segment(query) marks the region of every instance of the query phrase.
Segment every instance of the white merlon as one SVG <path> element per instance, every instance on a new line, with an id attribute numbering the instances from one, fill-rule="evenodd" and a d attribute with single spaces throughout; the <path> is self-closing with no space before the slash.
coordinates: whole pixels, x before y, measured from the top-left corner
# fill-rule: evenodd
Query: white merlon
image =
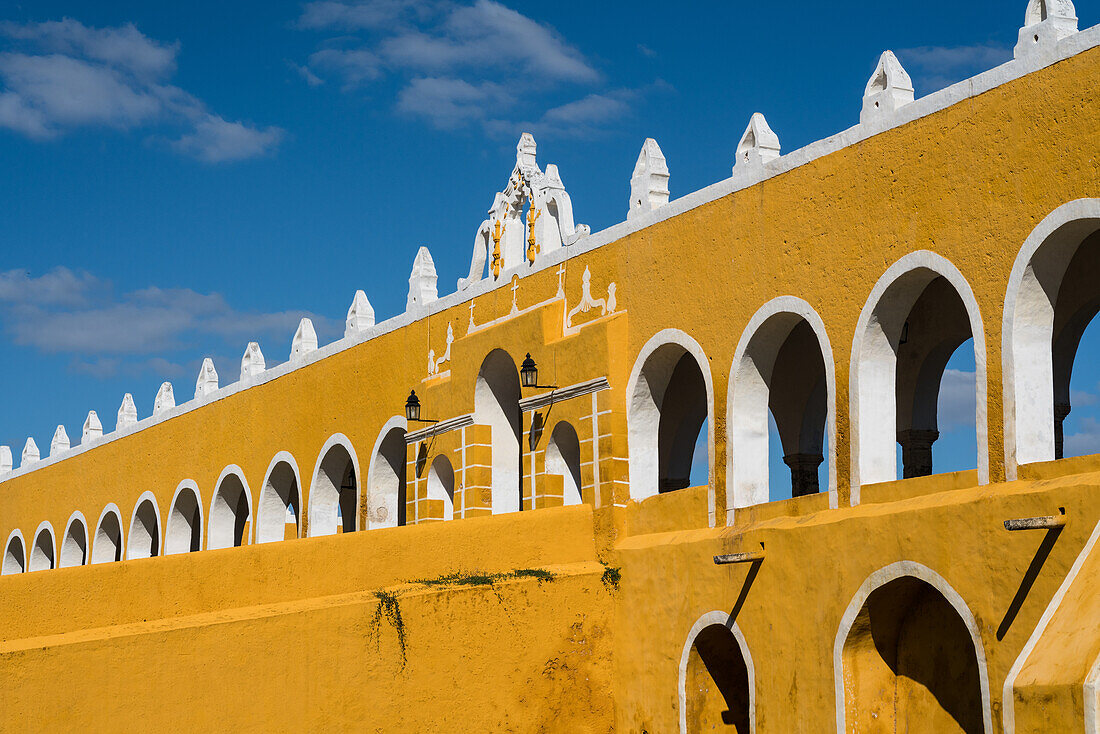
<path id="1" fill-rule="evenodd" d="M 40 457 L 40 452 L 32 436 L 27 438 L 21 457 L 21 467 L 39 461 Z"/>
<path id="2" fill-rule="evenodd" d="M 155 399 L 153 411 L 154 415 L 162 413 L 176 406 L 174 395 L 173 387 L 170 382 L 164 382 L 159 389 Z"/>
<path id="3" fill-rule="evenodd" d="M 292 345 L 290 355 L 291 361 L 299 359 L 310 352 L 315 351 L 318 346 L 318 339 L 312 321 L 308 318 L 302 318 L 292 340 Z"/>
<path id="4" fill-rule="evenodd" d="M 137 409 L 131 394 L 127 392 L 124 396 L 117 415 L 116 431 L 134 426 L 138 421 Z"/>
<path id="5" fill-rule="evenodd" d="M 50 456 L 54 456 L 69 449 L 70 447 L 70 440 L 63 425 L 58 425 L 54 435 L 51 441 L 50 450 Z"/>
<path id="6" fill-rule="evenodd" d="M 103 428 L 95 410 L 90 410 L 82 429 L 82 434 L 81 445 L 85 445 L 99 438 L 103 435 Z"/>
<path id="7" fill-rule="evenodd" d="M 196 384 L 195 395 L 195 399 L 200 399 L 217 391 L 219 387 L 219 378 L 213 362 L 211 358 L 207 357 L 202 363 Z"/>
<path id="8" fill-rule="evenodd" d="M 780 142 L 778 136 L 772 131 L 763 115 L 759 113 L 754 113 L 737 147 L 734 171 L 738 166 L 749 167 L 758 167 L 780 157 Z"/>
<path id="9" fill-rule="evenodd" d="M 1030 0 L 1026 8 L 1024 26 L 1019 30 L 1018 41 L 1014 50 L 1014 59 L 1045 49 L 1051 49 L 1061 39 L 1078 32 L 1078 21 L 1072 0 Z"/>
<path id="10" fill-rule="evenodd" d="M 438 277 L 434 262 L 427 247 L 421 247 L 415 258 L 409 280 L 409 289 L 407 299 L 406 312 L 411 311 L 415 307 L 422 307 L 438 299 L 437 281 Z"/>
<path id="11" fill-rule="evenodd" d="M 257 342 L 250 342 L 247 346 L 241 361 L 241 371 L 240 378 L 242 381 L 249 377 L 255 376 L 264 372 L 266 368 L 266 364 L 264 356 Z"/>
<path id="12" fill-rule="evenodd" d="M 904 105 L 913 102 L 915 97 L 912 81 L 892 51 L 887 50 L 881 56 L 877 66 L 866 86 L 860 118 L 861 123 L 891 114 Z"/>
<path id="13" fill-rule="evenodd" d="M 670 195 L 668 185 L 670 176 L 666 160 L 655 139 L 646 138 L 638 157 L 630 182 L 631 193 L 627 219 L 631 220 L 644 213 L 658 208 L 668 203 Z"/>
<path id="14" fill-rule="evenodd" d="M 5 445 L 0 447 L 0 474 L 6 473 L 11 471 L 13 467 L 13 459 L 10 447 Z"/>
<path id="15" fill-rule="evenodd" d="M 375 312 L 363 290 L 357 290 L 347 314 L 345 332 L 345 338 L 365 331 L 375 325 Z"/>

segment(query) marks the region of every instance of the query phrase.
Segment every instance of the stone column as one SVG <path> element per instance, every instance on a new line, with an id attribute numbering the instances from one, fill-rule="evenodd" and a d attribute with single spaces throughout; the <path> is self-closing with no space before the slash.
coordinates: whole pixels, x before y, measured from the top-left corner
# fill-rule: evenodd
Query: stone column
<path id="1" fill-rule="evenodd" d="M 931 475 L 933 471 L 932 450 L 933 443 L 939 438 L 939 432 L 935 430 L 926 430 L 913 429 L 898 432 L 897 439 L 902 448 L 903 472 L 903 478 L 911 478 Z"/>
<path id="2" fill-rule="evenodd" d="M 800 453 L 786 455 L 782 458 L 791 471 L 792 491 L 792 497 L 798 497 L 817 493 L 820 491 L 818 477 L 818 469 L 823 460 L 823 456 L 818 454 L 811 454 Z"/>
<path id="3" fill-rule="evenodd" d="M 1063 425 L 1065 419 L 1071 411 L 1071 405 L 1067 403 L 1059 403 L 1054 405 L 1054 426 L 1055 448 L 1055 459 L 1060 459 L 1064 458 L 1064 446 Z"/>

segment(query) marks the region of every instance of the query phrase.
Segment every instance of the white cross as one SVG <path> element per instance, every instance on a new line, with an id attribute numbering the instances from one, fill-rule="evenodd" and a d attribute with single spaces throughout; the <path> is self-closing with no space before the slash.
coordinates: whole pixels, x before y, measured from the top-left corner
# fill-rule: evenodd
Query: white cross
<path id="1" fill-rule="evenodd" d="M 513 300 L 512 307 L 512 313 L 518 312 L 518 307 L 516 297 L 516 293 L 518 289 L 519 285 L 519 279 L 518 275 L 514 275 L 512 281 L 512 285 L 511 287 Z"/>
<path id="2" fill-rule="evenodd" d="M 564 298 L 564 277 L 566 269 L 564 263 L 561 263 L 557 271 L 558 277 L 558 288 L 557 297 Z"/>

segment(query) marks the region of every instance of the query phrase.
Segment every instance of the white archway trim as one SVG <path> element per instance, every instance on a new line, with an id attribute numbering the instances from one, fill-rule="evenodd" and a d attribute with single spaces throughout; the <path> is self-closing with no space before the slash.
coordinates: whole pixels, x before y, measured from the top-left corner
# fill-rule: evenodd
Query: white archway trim
<path id="1" fill-rule="evenodd" d="M 337 445 L 343 446 L 350 456 L 356 480 L 356 518 L 358 518 L 360 510 L 359 504 L 363 493 L 363 476 L 360 471 L 358 457 L 350 440 L 343 433 L 336 433 L 328 438 L 319 452 L 312 475 L 308 501 L 309 509 L 308 535 L 312 538 L 315 534 L 314 529 L 315 509 L 316 505 L 313 501 L 313 493 L 317 486 L 322 463 L 331 448 Z"/>
<path id="2" fill-rule="evenodd" d="M 214 508 L 224 481 L 228 476 L 233 475 L 241 482 L 246 500 L 249 522 L 249 534 L 241 539 L 241 545 L 247 545 L 252 543 L 252 538 L 255 522 L 254 506 L 250 487 L 241 468 L 235 464 L 229 464 L 223 469 L 215 483 L 211 498 L 207 517 L 212 520 L 214 516 Z M 206 524 L 207 544 L 207 549 L 211 549 L 211 541 L 210 534 L 214 523 L 207 520 Z"/>
<path id="3" fill-rule="evenodd" d="M 196 501 L 199 517 L 200 530 L 205 528 L 205 519 L 202 504 L 200 491 L 196 482 L 191 479 L 184 479 L 179 484 L 175 490 L 172 498 L 164 532 L 164 543 L 165 553 L 167 553 L 167 541 L 170 536 L 173 525 L 176 519 L 176 511 L 177 503 L 183 491 L 188 490 L 193 491 Z M 200 538 L 204 535 L 200 531 Z"/>
<path id="4" fill-rule="evenodd" d="M 737 411 L 746 391 L 755 390 L 757 399 L 762 399 L 766 411 L 770 391 L 746 359 L 746 353 L 761 328 L 774 317 L 784 314 L 794 315 L 809 325 L 817 338 L 824 364 L 827 394 L 826 437 L 828 444 L 828 490 L 830 507 L 836 509 L 839 504 L 837 486 L 836 447 L 836 391 L 835 366 L 831 346 L 823 320 L 806 300 L 792 296 L 781 296 L 768 302 L 755 313 L 744 330 L 736 348 L 728 382 L 726 427 L 727 431 L 727 525 L 732 525 L 735 509 L 767 501 L 768 453 L 765 449 L 767 440 L 766 412 L 763 435 L 759 435 L 757 429 L 738 420 Z M 751 487 L 763 481 L 764 497 L 756 496 Z M 787 328 L 775 348 L 779 349 L 791 332 Z M 745 374 L 746 367 L 753 374 Z M 764 394 L 758 394 L 762 386 Z"/>
<path id="5" fill-rule="evenodd" d="M 1098 708 L 1100 704 L 1100 656 L 1094 661 L 1083 687 L 1084 692 L 1085 734 L 1098 734 L 1100 730 L 1100 712 Z"/>
<path id="6" fill-rule="evenodd" d="M 894 263 L 877 281 L 863 307 L 856 327 L 851 356 L 849 393 L 851 434 L 851 505 L 859 504 L 861 485 L 897 479 L 896 460 L 896 401 L 894 390 L 890 390 L 891 399 L 884 400 L 878 395 L 887 382 L 893 387 L 897 355 L 874 314 L 887 290 L 905 275 L 923 270 L 944 278 L 953 287 L 967 311 L 974 346 L 976 409 L 975 419 L 978 481 L 983 485 L 989 482 L 986 346 L 983 321 L 977 301 L 969 284 L 959 270 L 947 259 L 931 251 L 921 250 L 909 254 Z M 861 376 L 860 369 L 865 350 L 881 356 L 893 354 L 893 367 L 888 374 Z M 874 444 L 889 439 L 889 450 L 875 450 Z"/>
<path id="7" fill-rule="evenodd" d="M 840 734 L 845 734 L 845 700 L 843 658 L 843 650 L 855 620 L 871 593 L 890 582 L 907 577 L 917 578 L 938 590 L 954 609 L 969 631 L 974 647 L 979 673 L 984 734 L 992 734 L 993 730 L 987 662 L 978 624 L 965 601 L 944 578 L 928 567 L 914 561 L 899 561 L 872 573 L 865 581 L 857 592 L 844 613 L 835 639 L 833 652 L 836 731 Z"/>
<path id="8" fill-rule="evenodd" d="M 52 524 L 48 521 L 42 521 L 37 528 L 33 536 L 32 544 L 29 551 L 25 551 L 25 556 L 26 570 L 31 572 L 31 560 L 38 546 L 39 538 L 43 532 L 48 532 L 50 540 L 51 556 L 50 562 L 51 564 L 50 568 L 53 569 L 57 567 L 58 558 L 57 537 Z"/>
<path id="9" fill-rule="evenodd" d="M 1002 336 L 1004 432 L 1006 473 L 1009 481 L 1017 479 L 1018 465 L 1053 459 L 1053 369 L 1049 354 L 1039 354 L 1016 332 L 1017 306 L 1026 306 L 1027 324 L 1021 324 L 1023 331 L 1039 340 L 1049 340 L 1053 322 L 1053 304 L 1021 303 L 1021 293 L 1026 286 L 1042 289 L 1031 267 L 1033 258 L 1042 246 L 1060 229 L 1075 222 L 1100 222 L 1100 198 L 1077 199 L 1059 207 L 1044 218 L 1023 243 L 1010 274 L 1004 302 Z"/>
<path id="10" fill-rule="evenodd" d="M 382 427 L 373 446 L 366 479 L 366 494 L 368 498 L 368 510 L 372 505 L 370 499 L 373 489 L 370 482 L 375 475 L 376 465 L 380 458 L 380 451 L 382 443 L 392 430 L 397 429 L 407 432 L 407 419 L 402 416 L 393 416 Z M 367 526 L 363 530 L 370 530 L 370 511 L 367 515 Z M 399 515 L 395 515 L 393 519 L 393 526 L 397 525 Z M 382 527 L 390 527 L 389 524 Z M 400 498 L 400 487 L 398 495 Z"/>
<path id="11" fill-rule="evenodd" d="M 265 472 L 263 480 L 260 486 L 260 498 L 257 506 L 255 520 L 253 524 L 256 528 L 260 527 L 265 508 L 263 497 L 269 483 L 272 473 L 279 464 L 284 463 L 290 467 L 294 476 L 296 493 L 293 499 L 299 524 L 304 516 L 300 470 L 295 458 L 289 451 L 281 450 L 275 454 Z M 254 530 L 256 542 L 260 542 L 258 532 Z M 285 510 L 281 521 L 285 526 Z"/>
<path id="12" fill-rule="evenodd" d="M 13 540 L 18 538 L 23 554 L 23 566 L 20 573 L 26 572 L 28 563 L 28 548 L 24 537 L 19 529 L 14 529 L 8 536 L 3 549 L 4 559 L 6 561 L 6 556 Z M 3 575 L 7 575 L 6 570 Z"/>
<path id="13" fill-rule="evenodd" d="M 747 669 L 749 696 L 749 734 L 755 734 L 756 728 L 755 701 L 756 703 L 754 664 L 744 636 L 739 628 L 728 612 L 712 611 L 701 616 L 691 628 L 680 658 L 678 680 L 679 732 L 687 734 L 687 696 L 686 687 L 687 669 L 691 650 L 699 634 L 708 627 L 716 625 L 724 626 L 731 632 L 739 647 Z"/>
<path id="14" fill-rule="evenodd" d="M 128 539 L 132 535 L 137 517 L 138 511 L 146 500 L 150 501 L 153 508 L 156 521 L 158 537 L 157 539 L 158 549 L 158 555 L 163 554 L 163 544 L 164 528 L 157 501 L 155 495 L 150 491 L 146 489 L 138 498 L 134 505 L 127 535 Z M 123 544 L 123 558 L 129 560 L 131 557 L 131 550 L 129 545 Z"/>
<path id="15" fill-rule="evenodd" d="M 1079 575 L 1084 564 L 1100 540 L 1100 521 L 1094 527 L 1093 531 L 1054 595 L 1011 668 L 1006 678 L 1002 693 L 1003 719 L 1005 734 L 1014 734 L 1015 730 L 1013 691 L 1017 677 L 1047 628 L 1062 602 Z M 1100 673 L 1100 660 L 1097 660 L 1085 682 L 1085 694 L 1093 693 L 1091 701 L 1086 696 L 1085 705 L 1086 733 L 1091 734 L 1098 734 L 1095 705 L 1098 677 Z"/>
<path id="16" fill-rule="evenodd" d="M 78 565 L 90 565 L 92 537 L 90 536 L 87 522 L 81 511 L 74 511 L 66 521 L 64 535 L 58 547 L 58 556 L 55 564 L 59 569 L 61 566 L 61 556 L 64 552 L 64 547 L 66 542 L 70 536 L 70 531 L 75 523 L 79 524 L 84 530 L 85 542 L 84 556 L 83 563 Z"/>
<path id="17" fill-rule="evenodd" d="M 714 390 L 710 367 L 710 361 L 703 349 L 693 338 L 681 330 L 670 327 L 659 332 L 649 339 L 638 353 L 627 385 L 626 398 L 626 410 L 628 430 L 628 465 L 631 500 L 640 500 L 658 494 L 658 478 L 655 472 L 646 470 L 648 457 L 639 456 L 642 452 L 632 449 L 641 443 L 641 427 L 633 405 L 634 394 L 646 362 L 655 351 L 666 345 L 677 345 L 693 356 L 702 374 L 707 394 L 708 452 L 708 513 L 710 527 L 715 526 L 715 431 Z"/>
<path id="18" fill-rule="evenodd" d="M 123 517 L 119 508 L 115 503 L 108 503 L 101 512 L 96 524 L 94 536 L 89 539 L 89 565 L 91 565 L 94 554 L 94 544 L 98 539 L 105 518 L 109 515 L 113 515 L 118 523 L 119 533 L 119 548 L 118 550 L 120 558 L 125 558 L 126 550 L 126 542 L 127 532 L 122 521 Z"/>

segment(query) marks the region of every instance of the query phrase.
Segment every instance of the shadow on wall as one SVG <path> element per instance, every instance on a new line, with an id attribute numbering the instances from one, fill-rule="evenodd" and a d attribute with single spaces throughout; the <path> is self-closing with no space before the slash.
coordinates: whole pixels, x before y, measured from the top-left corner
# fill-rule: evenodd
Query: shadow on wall
<path id="1" fill-rule="evenodd" d="M 749 680 L 747 665 L 732 632 L 725 625 L 715 624 L 703 629 L 696 638 L 689 655 L 685 681 L 686 689 L 687 731 L 692 733 L 718 731 L 740 734 L 748 734 L 750 717 Z"/>

